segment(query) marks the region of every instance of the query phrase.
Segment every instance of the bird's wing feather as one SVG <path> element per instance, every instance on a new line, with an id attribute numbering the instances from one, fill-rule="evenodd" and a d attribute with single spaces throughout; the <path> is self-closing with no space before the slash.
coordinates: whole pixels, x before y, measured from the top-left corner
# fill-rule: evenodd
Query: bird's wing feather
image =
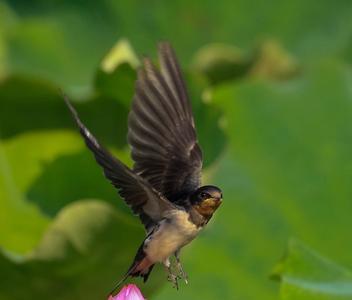
<path id="1" fill-rule="evenodd" d="M 144 67 L 139 70 L 135 93 L 129 119 L 129 125 L 128 140 L 132 149 L 132 157 L 135 162 L 134 170 L 148 181 L 151 185 L 168 199 L 174 201 L 198 188 L 200 184 L 200 174 L 202 166 L 202 153 L 198 143 L 192 112 L 185 85 L 174 53 L 169 43 L 160 43 L 159 50 L 160 71 L 156 69 L 149 59 L 144 59 Z"/>
<path id="2" fill-rule="evenodd" d="M 78 126 L 87 146 L 93 153 L 97 162 L 103 169 L 105 175 L 118 190 L 120 195 L 131 208 L 134 213 L 140 216 L 142 222 L 145 226 L 147 230 L 161 219 L 164 212 L 176 208 L 171 202 L 166 199 L 159 193 L 143 178 L 136 174 L 120 161 L 109 153 L 106 149 L 101 146 L 95 138 L 80 120 L 77 113 L 65 95 L 64 99 L 71 112 L 74 119 Z"/>

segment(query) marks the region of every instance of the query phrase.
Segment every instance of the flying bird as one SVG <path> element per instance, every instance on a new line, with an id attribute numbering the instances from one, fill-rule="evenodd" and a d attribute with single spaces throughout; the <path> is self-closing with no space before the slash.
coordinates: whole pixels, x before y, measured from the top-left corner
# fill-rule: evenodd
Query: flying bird
<path id="1" fill-rule="evenodd" d="M 202 167 L 202 152 L 198 143 L 192 111 L 186 87 L 174 52 L 169 43 L 164 42 L 159 44 L 159 70 L 148 57 L 143 60 L 143 66 L 139 69 L 130 113 L 128 119 L 128 141 L 131 147 L 131 154 L 134 162 L 133 169 L 129 168 L 102 146 L 81 121 L 76 111 L 64 94 L 64 99 L 74 119 L 87 146 L 93 153 L 97 162 L 102 168 L 106 178 L 116 187 L 120 195 L 140 219 L 146 230 L 146 236 L 138 250 L 133 262 L 123 278 L 113 291 L 125 280 L 130 276 L 135 277 L 141 276 L 146 282 L 155 264 L 160 262 L 165 266 L 169 280 L 178 289 L 178 279 L 183 278 L 187 284 L 188 278 L 182 267 L 180 260 L 180 251 L 182 247 L 191 242 L 209 221 L 222 201 L 222 192 L 218 187 L 209 185 L 201 186 L 200 180 Z M 176 273 L 172 268 L 170 258 L 174 255 L 176 259 Z"/>

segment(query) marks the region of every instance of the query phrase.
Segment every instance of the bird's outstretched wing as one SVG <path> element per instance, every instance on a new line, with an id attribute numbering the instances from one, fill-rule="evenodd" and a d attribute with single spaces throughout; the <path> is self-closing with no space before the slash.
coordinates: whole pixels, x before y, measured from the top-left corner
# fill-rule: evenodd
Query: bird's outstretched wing
<path id="1" fill-rule="evenodd" d="M 200 174 L 202 166 L 202 153 L 198 144 L 192 112 L 185 85 L 174 53 L 169 43 L 160 43 L 159 48 L 160 71 L 155 68 L 150 59 L 144 59 L 144 66 L 139 70 L 135 93 L 129 119 L 128 141 L 132 149 L 132 157 L 135 162 L 134 171 L 146 179 L 158 191 L 171 201 L 175 201 L 181 197 L 197 189 L 200 184 Z"/>
<path id="2" fill-rule="evenodd" d="M 156 223 L 161 220 L 164 212 L 176 208 L 171 202 L 166 199 L 158 192 L 143 178 L 136 174 L 120 161 L 109 153 L 106 149 L 101 146 L 95 138 L 80 120 L 77 113 L 65 94 L 64 97 L 65 101 L 71 112 L 73 117 L 79 128 L 80 132 L 84 139 L 87 146 L 93 153 L 97 162 L 103 169 L 105 175 L 118 190 L 120 195 L 132 209 L 134 213 L 140 216 L 142 222 L 145 226 L 147 231 Z"/>

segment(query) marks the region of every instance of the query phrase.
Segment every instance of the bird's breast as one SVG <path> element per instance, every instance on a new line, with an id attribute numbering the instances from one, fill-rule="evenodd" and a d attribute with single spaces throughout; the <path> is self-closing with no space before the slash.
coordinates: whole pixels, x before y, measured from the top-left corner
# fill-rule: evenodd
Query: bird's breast
<path id="1" fill-rule="evenodd" d="M 179 249 L 187 244 L 194 239 L 200 230 L 194 223 L 189 220 L 189 214 L 184 211 L 175 211 L 168 214 L 164 220 L 160 222 L 159 226 L 155 230 L 146 240 L 144 246 L 144 250 L 150 260 L 154 262 L 161 262 L 165 260 Z"/>

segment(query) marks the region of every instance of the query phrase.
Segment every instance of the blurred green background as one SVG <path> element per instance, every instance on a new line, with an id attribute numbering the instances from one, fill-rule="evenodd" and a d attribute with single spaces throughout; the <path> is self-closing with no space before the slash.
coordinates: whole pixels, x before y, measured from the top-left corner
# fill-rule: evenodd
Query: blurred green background
<path id="1" fill-rule="evenodd" d="M 183 251 L 183 261 L 190 278 L 189 285 L 182 284 L 178 292 L 166 282 L 162 268 L 156 269 L 147 285 L 139 284 L 148 299 L 261 299 L 317 299 L 321 300 L 352 299 L 352 78 L 352 1 L 274 1 L 223 0 L 219 1 L 114 1 L 26 1 L 0 1 L 0 299 L 105 299 L 112 286 L 127 269 L 144 234 L 142 227 L 118 197 L 84 146 L 64 105 L 58 89 L 64 90 L 74 102 L 82 119 L 96 136 L 126 163 L 131 164 L 126 138 L 128 113 L 140 56 L 147 55 L 155 59 L 157 41 L 168 40 L 173 44 L 185 73 L 192 100 L 200 142 L 205 156 L 204 182 L 219 185 L 224 191 L 224 203 L 201 236 Z"/>

